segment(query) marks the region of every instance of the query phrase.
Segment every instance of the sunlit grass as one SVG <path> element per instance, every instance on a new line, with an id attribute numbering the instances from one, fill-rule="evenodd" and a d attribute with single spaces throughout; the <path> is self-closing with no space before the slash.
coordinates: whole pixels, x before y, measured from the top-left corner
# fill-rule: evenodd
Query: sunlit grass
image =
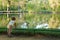
<path id="1" fill-rule="evenodd" d="M 57 25 L 58 27 L 58 21 L 60 25 L 60 20 L 59 22 L 60 18 L 60 15 L 59 17 L 60 14 L 56 14 L 58 16 L 55 16 L 56 20 L 56 23 L 53 25 L 51 21 L 50 22 L 50 18 L 53 22 L 53 19 L 51 18 L 52 14 L 34 14 L 28 15 L 30 14 L 23 15 L 23 17 L 19 19 L 18 15 L 16 15 L 12 14 L 8 19 L 11 19 L 12 16 L 15 16 L 16 18 L 17 28 L 19 28 L 25 21 L 29 23 L 28 27 L 29 25 L 29 28 L 34 28 L 37 24 L 38 23 L 42 23 L 40 22 L 47 21 L 45 22 L 49 23 L 50 27 L 53 28 L 55 27 L 55 29 Z M 4 16 L 3 19 L 1 15 L 0 18 L 1 18 L 0 21 L 0 27 L 4 27 L 5 25 L 5 28 L 10 20 L 8 22 L 7 18 L 4 18 L 7 16 L 2 15 Z M 52 25 L 53 26 L 50 25 L 51 23 Z M 55 20 L 55 19 L 54 18 L 54 20 Z"/>

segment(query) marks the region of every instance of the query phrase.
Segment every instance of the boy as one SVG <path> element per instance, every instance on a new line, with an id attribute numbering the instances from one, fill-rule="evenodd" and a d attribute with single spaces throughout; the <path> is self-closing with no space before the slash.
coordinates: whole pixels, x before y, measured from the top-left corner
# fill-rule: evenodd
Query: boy
<path id="1" fill-rule="evenodd" d="M 9 37 L 13 36 L 11 34 L 13 26 L 16 28 L 16 23 L 15 22 L 16 18 L 14 17 L 12 17 L 10 22 L 8 23 L 7 28 L 8 28 L 7 32 Z"/>

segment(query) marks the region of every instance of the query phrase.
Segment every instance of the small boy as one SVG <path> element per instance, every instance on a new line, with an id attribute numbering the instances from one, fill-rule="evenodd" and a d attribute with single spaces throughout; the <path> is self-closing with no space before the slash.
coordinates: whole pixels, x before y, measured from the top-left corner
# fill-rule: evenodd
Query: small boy
<path id="1" fill-rule="evenodd" d="M 16 29 L 16 23 L 15 22 L 16 18 L 14 17 L 12 17 L 10 22 L 8 23 L 7 28 L 8 28 L 7 32 L 9 37 L 13 36 L 11 35 L 12 29 L 14 26 Z"/>

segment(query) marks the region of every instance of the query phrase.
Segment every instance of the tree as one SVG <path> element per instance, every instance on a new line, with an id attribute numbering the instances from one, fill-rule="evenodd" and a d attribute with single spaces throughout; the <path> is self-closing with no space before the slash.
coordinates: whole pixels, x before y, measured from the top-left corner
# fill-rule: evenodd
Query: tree
<path id="1" fill-rule="evenodd" d="M 57 9 L 59 5 L 57 4 L 59 4 L 58 1 L 59 0 L 55 1 L 57 0 L 49 0 L 50 6 L 52 8 L 52 12 L 53 12 L 52 16 L 49 21 L 50 27 L 53 28 L 57 28 L 59 23 L 59 20 L 56 14 Z M 53 24 L 53 25 L 52 26 L 52 24 Z"/>

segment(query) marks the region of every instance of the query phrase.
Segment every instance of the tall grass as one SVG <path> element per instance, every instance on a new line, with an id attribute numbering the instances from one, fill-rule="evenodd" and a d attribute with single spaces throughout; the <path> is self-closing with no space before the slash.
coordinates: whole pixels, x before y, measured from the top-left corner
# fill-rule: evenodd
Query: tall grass
<path id="1" fill-rule="evenodd" d="M 25 21 L 29 23 L 29 28 L 34 28 L 37 24 L 38 23 L 43 23 L 41 22 L 46 21 L 48 23 L 52 15 L 53 14 L 37 14 L 31 13 L 33 14 L 27 14 L 27 13 L 23 15 L 22 18 L 19 18 L 19 15 L 15 14 L 10 14 L 9 17 L 10 20 L 12 16 L 15 16 L 16 17 L 17 27 L 20 27 L 22 23 L 26 22 Z M 7 21 L 7 17 L 6 14 L 0 14 L 0 27 L 6 27 L 8 23 L 8 22 L 11 20 Z M 60 20 L 60 14 L 56 14 L 59 20 Z"/>

